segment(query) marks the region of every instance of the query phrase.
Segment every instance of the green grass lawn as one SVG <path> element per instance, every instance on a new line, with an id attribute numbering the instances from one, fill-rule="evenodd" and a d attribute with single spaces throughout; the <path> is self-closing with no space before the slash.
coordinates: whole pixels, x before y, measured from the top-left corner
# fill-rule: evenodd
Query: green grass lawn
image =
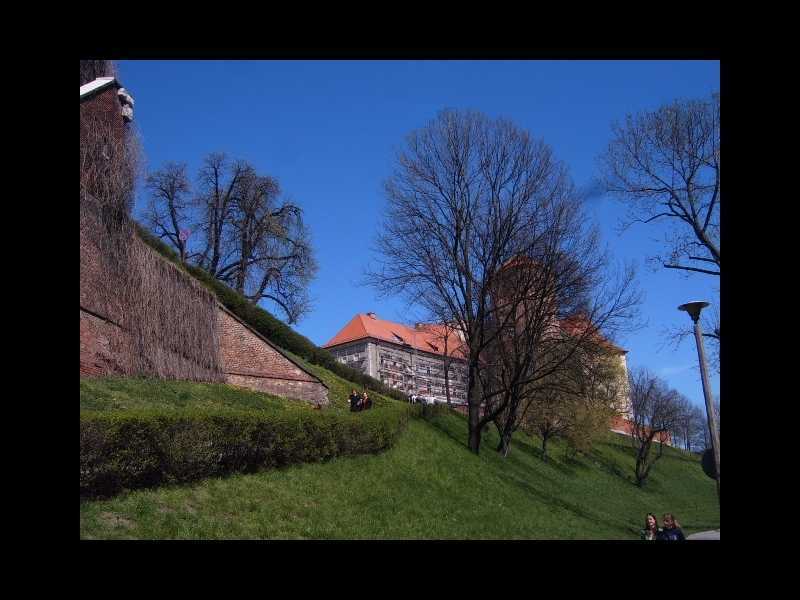
<path id="1" fill-rule="evenodd" d="M 226 408 L 277 411 L 303 409 L 311 409 L 310 405 L 226 384 L 199 383 L 183 381 L 170 381 L 140 378 L 105 377 L 107 378 L 80 379 L 80 410 L 107 411 L 145 409 L 184 409 L 189 407 L 204 408 Z"/>
<path id="2" fill-rule="evenodd" d="M 82 539 L 198 539 L 336 538 L 369 539 L 636 539 L 646 512 L 674 512 L 687 534 L 719 527 L 719 514 L 713 481 L 704 475 L 696 458 L 678 450 L 666 449 L 644 490 L 632 484 L 633 455 L 626 439 L 611 433 L 588 457 L 568 460 L 560 443 L 552 443 L 550 463 L 540 460 L 538 440 L 518 433 L 506 460 L 493 451 L 498 439 L 493 430 L 487 434 L 479 457 L 466 449 L 466 420 L 451 413 L 428 422 L 415 417 L 392 449 L 378 455 L 336 459 L 328 463 L 303 465 L 253 474 L 203 480 L 197 484 L 136 491 L 109 500 L 81 502 L 80 535 Z"/>
<path id="3" fill-rule="evenodd" d="M 157 408 L 162 409 L 181 409 L 189 407 L 204 408 L 215 408 L 254 409 L 272 411 L 295 410 L 311 410 L 312 404 L 288 399 L 231 385 L 141 378 L 106 377 L 102 378 L 86 378 L 80 380 L 80 410 L 107 411 Z M 291 353 L 287 352 L 328 386 L 330 405 L 324 410 L 336 412 L 349 412 L 349 396 L 354 386 L 361 392 L 361 388 L 321 367 L 314 365 Z M 376 408 L 395 401 L 370 390 L 370 396 Z"/>

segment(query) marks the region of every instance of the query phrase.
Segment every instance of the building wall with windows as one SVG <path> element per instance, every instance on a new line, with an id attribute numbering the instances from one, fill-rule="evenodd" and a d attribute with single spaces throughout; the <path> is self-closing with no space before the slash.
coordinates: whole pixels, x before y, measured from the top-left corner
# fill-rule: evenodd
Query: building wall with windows
<path id="1" fill-rule="evenodd" d="M 363 372 L 404 393 L 428 396 L 442 402 L 447 402 L 446 384 L 449 388 L 451 403 L 466 403 L 466 375 L 464 360 L 421 351 L 407 345 L 390 343 L 384 340 L 372 339 L 363 339 L 337 346 L 327 348 L 340 362 Z M 448 362 L 448 381 L 445 382 L 445 362 Z"/>

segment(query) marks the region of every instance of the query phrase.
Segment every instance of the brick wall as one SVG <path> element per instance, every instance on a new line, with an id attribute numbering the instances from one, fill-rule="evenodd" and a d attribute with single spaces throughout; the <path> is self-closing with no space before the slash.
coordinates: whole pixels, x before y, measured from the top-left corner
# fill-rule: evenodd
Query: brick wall
<path id="1" fill-rule="evenodd" d="M 117 94 L 119 86 L 115 84 L 111 84 L 102 90 L 93 94 L 80 102 L 81 140 L 85 139 L 87 124 L 98 121 L 109 123 L 120 140 L 124 134 L 126 126 L 122 116 L 122 109 Z"/>
<path id="2" fill-rule="evenodd" d="M 130 333 L 119 324 L 111 321 L 104 317 L 81 308 L 80 313 L 80 377 L 94 377 L 112 375 L 130 375 L 134 363 L 132 352 L 133 346 Z M 176 366 L 177 371 L 190 371 L 196 362 L 191 358 L 162 346 L 156 349 L 157 356 L 153 357 L 155 361 L 169 361 Z"/>
<path id="3" fill-rule="evenodd" d="M 130 344 L 129 335 L 118 325 L 110 322 L 81 308 L 80 313 L 80 377 L 89 376 L 118 375 L 126 372 L 131 362 L 129 352 Z"/>
<path id="4" fill-rule="evenodd" d="M 92 228 L 83 223 L 81 241 L 80 316 L 80 377 L 131 374 L 133 361 L 131 335 L 123 325 L 125 314 L 124 308 L 111 294 L 110 301 L 107 294 L 101 302 L 98 289 L 101 285 L 113 287 L 118 284 L 98 254 L 98 248 L 88 233 Z M 217 311 L 217 324 L 220 358 L 224 368 L 224 380 L 232 384 L 285 397 L 324 405 L 328 404 L 328 390 L 317 378 L 302 369 L 220 306 Z M 182 364 L 188 372 L 193 362 L 191 357 L 184 356 L 166 347 L 159 347 L 155 359 L 168 357 L 180 370 Z"/>
<path id="5" fill-rule="evenodd" d="M 301 368 L 225 309 L 218 310 L 218 326 L 220 341 L 220 353 L 226 380 L 229 383 L 285 397 L 297 399 L 319 404 L 328 404 L 328 390 L 318 379 Z"/>
<path id="6" fill-rule="evenodd" d="M 633 425 L 632 421 L 624 417 L 614 417 L 612 421 L 610 428 L 614 432 L 623 434 L 629 436 L 633 436 Z M 669 432 L 661 432 L 655 435 L 655 441 L 662 442 L 668 445 L 672 446 L 672 439 Z"/>

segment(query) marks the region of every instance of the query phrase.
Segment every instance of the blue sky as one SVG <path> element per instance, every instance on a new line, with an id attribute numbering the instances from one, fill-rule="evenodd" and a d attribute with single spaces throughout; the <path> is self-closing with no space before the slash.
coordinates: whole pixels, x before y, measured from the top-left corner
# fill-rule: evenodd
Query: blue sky
<path id="1" fill-rule="evenodd" d="M 547 142 L 568 166 L 577 185 L 588 185 L 596 171 L 596 158 L 609 141 L 611 122 L 633 112 L 654 108 L 673 99 L 703 97 L 719 89 L 719 61 L 119 61 L 120 80 L 135 98 L 135 118 L 141 133 L 149 169 L 159 168 L 167 160 L 186 162 L 193 176 L 205 155 L 216 150 L 250 161 L 261 172 L 278 178 L 285 193 L 304 208 L 320 269 L 311 289 L 316 308 L 295 328 L 319 345 L 325 343 L 358 312 L 374 311 L 384 318 L 405 322 L 413 320 L 399 301 L 379 300 L 371 289 L 358 286 L 385 205 L 381 184 L 391 171 L 394 153 L 409 132 L 426 124 L 443 108 L 475 109 L 494 117 L 504 116 Z M 638 262 L 641 287 L 646 294 L 641 313 L 646 327 L 619 340 L 629 351 L 629 366 L 647 366 L 700 406 L 703 402 L 696 351 L 690 338 L 677 350 L 662 344 L 664 328 L 690 323 L 687 315 L 676 310 L 677 305 L 692 299 L 716 300 L 714 278 L 697 274 L 687 278 L 674 271 L 651 272 L 643 258 L 658 252 L 661 229 L 639 225 L 619 235 L 616 227 L 625 210 L 615 201 L 601 196 L 588 201 L 587 210 L 597 222 L 614 258 Z M 710 384 L 719 395 L 719 377 L 715 373 Z"/>

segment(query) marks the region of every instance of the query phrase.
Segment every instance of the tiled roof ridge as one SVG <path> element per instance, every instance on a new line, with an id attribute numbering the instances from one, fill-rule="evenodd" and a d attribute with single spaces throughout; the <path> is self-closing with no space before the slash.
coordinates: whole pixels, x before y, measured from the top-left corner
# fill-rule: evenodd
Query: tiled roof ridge
<path id="1" fill-rule="evenodd" d="M 420 327 L 415 327 L 381 318 L 371 312 L 356 314 L 332 339 L 321 347 L 326 348 L 369 338 L 374 338 L 392 343 L 410 346 L 420 351 L 444 356 L 443 341 L 441 337 L 444 323 L 419 323 Z M 448 355 L 457 356 L 463 353 L 463 343 L 455 331 L 447 335 L 453 339 L 453 348 L 448 347 Z M 560 326 L 566 331 L 575 331 L 580 328 L 581 316 L 560 320 Z M 608 340 L 598 332 L 594 334 L 599 338 L 599 342 L 615 352 L 627 354 L 628 350 L 622 348 Z M 393 336 L 400 336 L 399 340 Z"/>
<path id="2" fill-rule="evenodd" d="M 427 324 L 428 327 L 416 329 L 405 324 L 379 318 L 373 313 L 357 313 L 330 341 L 322 346 L 326 348 L 367 338 L 373 338 L 400 345 L 407 345 L 420 351 L 444 356 L 444 340 L 436 339 L 440 334 L 436 330 L 438 324 Z M 453 332 L 448 337 L 452 336 L 452 342 L 448 344 L 448 355 L 452 357 L 459 357 L 463 345 L 457 334 Z"/>

